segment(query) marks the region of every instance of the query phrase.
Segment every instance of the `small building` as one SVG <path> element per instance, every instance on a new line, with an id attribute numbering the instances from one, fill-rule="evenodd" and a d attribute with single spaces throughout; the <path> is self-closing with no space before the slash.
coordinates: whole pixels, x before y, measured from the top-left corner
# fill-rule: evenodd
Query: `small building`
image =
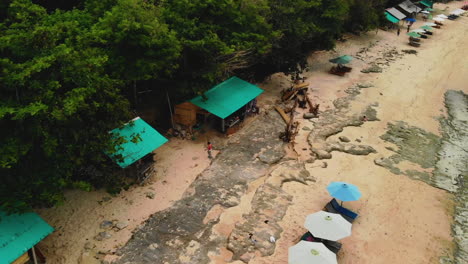
<path id="1" fill-rule="evenodd" d="M 407 17 L 406 16 L 406 15 L 401 12 L 397 9 L 393 7 L 392 8 L 388 8 L 384 11 L 387 13 L 391 15 L 396 18 L 396 19 L 401 20 Z"/>
<path id="2" fill-rule="evenodd" d="M 111 153 L 107 153 L 109 157 L 113 160 L 122 168 L 126 168 L 144 157 L 168 141 L 168 140 L 141 118 L 137 117 L 132 120 L 121 127 L 110 131 L 116 142 L 115 151 Z"/>
<path id="3" fill-rule="evenodd" d="M 417 6 L 412 2 L 408 0 L 405 0 L 405 1 L 396 6 L 394 6 L 398 9 L 408 17 L 413 17 L 423 9 Z"/>
<path id="4" fill-rule="evenodd" d="M 194 126 L 197 124 L 197 119 L 198 121 L 201 117 L 205 121 L 208 114 L 209 116 L 209 112 L 197 106 L 190 102 L 185 102 L 180 104 L 179 104 L 174 107 L 174 112 L 173 121 L 178 124 L 186 126 L 189 130 Z"/>
<path id="5" fill-rule="evenodd" d="M 14 214 L 8 215 L 4 212 L 0 210 L 0 264 L 23 264 L 30 263 L 34 264 L 45 263 L 45 259 L 38 249 L 34 246 L 55 230 L 38 215 L 32 212 L 21 214 Z"/>
<path id="6" fill-rule="evenodd" d="M 235 127 L 250 113 L 259 111 L 256 105 L 256 98 L 264 91 L 255 85 L 236 77 L 231 77 L 231 78 L 215 86 L 206 92 L 205 92 L 203 96 L 198 96 L 190 100 L 192 104 L 220 118 L 221 131 L 229 134 L 235 131 Z"/>

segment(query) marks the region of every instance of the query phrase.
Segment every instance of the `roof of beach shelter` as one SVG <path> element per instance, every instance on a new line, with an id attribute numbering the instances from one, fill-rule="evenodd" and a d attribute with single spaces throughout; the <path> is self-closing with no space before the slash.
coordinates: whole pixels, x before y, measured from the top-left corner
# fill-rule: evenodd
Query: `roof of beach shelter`
<path id="1" fill-rule="evenodd" d="M 407 16 L 395 8 L 393 7 L 391 8 L 386 9 L 386 12 L 390 13 L 393 16 L 400 20 L 405 18 Z"/>
<path id="2" fill-rule="evenodd" d="M 190 102 L 223 119 L 227 117 L 255 98 L 264 91 L 255 85 L 236 77 L 231 77 L 231 78 L 215 86 L 205 93 L 207 99 L 205 100 L 200 96 L 193 98 Z"/>
<path id="3" fill-rule="evenodd" d="M 40 216 L 33 212 L 21 214 L 14 214 L 8 215 L 4 212 L 0 210 L 0 264 L 8 264 L 13 262 L 27 251 L 34 246 L 48 235 L 55 230 L 43 220 Z"/>
<path id="4" fill-rule="evenodd" d="M 125 142 L 116 147 L 116 153 L 108 154 L 120 167 L 124 168 L 132 164 L 168 141 L 166 138 L 139 117 L 138 117 L 121 127 L 110 131 L 114 137 L 122 137 Z"/>
<path id="5" fill-rule="evenodd" d="M 387 20 L 393 23 L 398 23 L 399 21 L 400 20 L 396 18 L 389 13 L 387 12 L 385 12 L 385 16 Z"/>
<path id="6" fill-rule="evenodd" d="M 429 0 L 423 0 L 419 2 L 421 4 L 427 7 L 431 7 L 430 8 L 433 6 L 433 2 Z"/>
<path id="7" fill-rule="evenodd" d="M 397 5 L 404 10 L 409 13 L 418 12 L 422 10 L 422 9 L 417 6 L 410 1 L 408 0 L 407 0 Z"/>

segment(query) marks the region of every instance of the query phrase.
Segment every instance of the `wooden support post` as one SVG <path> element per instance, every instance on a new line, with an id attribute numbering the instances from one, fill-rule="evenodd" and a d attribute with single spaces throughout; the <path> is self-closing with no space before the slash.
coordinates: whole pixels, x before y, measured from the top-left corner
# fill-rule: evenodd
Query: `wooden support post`
<path id="1" fill-rule="evenodd" d="M 36 255 L 35 251 L 34 246 L 30 249 L 32 249 L 32 253 L 34 262 L 34 264 L 38 264 Z"/>

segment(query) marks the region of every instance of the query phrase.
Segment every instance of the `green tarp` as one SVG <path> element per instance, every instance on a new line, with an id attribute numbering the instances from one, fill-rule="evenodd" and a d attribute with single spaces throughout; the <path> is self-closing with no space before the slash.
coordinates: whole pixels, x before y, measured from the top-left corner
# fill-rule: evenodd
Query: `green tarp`
<path id="1" fill-rule="evenodd" d="M 419 3 L 427 7 L 432 8 L 433 4 L 433 2 L 428 0 L 422 0 L 424 1 L 420 1 Z"/>
<path id="2" fill-rule="evenodd" d="M 204 94 L 207 99 L 205 100 L 200 96 L 193 98 L 190 102 L 223 119 L 227 117 L 245 105 L 263 92 L 259 87 L 236 77 L 233 77 L 215 86 Z"/>
<path id="3" fill-rule="evenodd" d="M 43 220 L 40 216 L 35 213 L 14 214 L 8 215 L 4 212 L 0 210 L 0 264 L 10 264 L 55 230 Z"/>
<path id="4" fill-rule="evenodd" d="M 116 152 L 110 155 L 109 155 L 120 167 L 124 168 L 132 164 L 168 141 L 168 140 L 159 133 L 142 119 L 138 117 L 121 127 L 113 130 L 110 132 L 116 137 L 122 137 L 125 142 L 116 147 Z M 121 155 L 122 159 L 117 158 Z"/>
<path id="5" fill-rule="evenodd" d="M 390 13 L 386 12 L 385 11 L 385 16 L 387 20 L 393 23 L 398 23 L 399 21 L 400 20 L 396 18 L 391 15 Z"/>

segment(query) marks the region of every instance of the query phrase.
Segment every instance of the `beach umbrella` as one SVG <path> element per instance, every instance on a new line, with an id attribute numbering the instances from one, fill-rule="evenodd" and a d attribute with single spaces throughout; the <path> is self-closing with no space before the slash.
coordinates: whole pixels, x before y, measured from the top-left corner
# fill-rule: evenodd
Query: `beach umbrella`
<path id="1" fill-rule="evenodd" d="M 430 26 L 437 26 L 437 24 L 429 22 L 428 22 L 423 25 Z"/>
<path id="2" fill-rule="evenodd" d="M 415 29 L 410 32 L 423 33 L 426 31 L 422 29 Z"/>
<path id="3" fill-rule="evenodd" d="M 412 18 L 405 18 L 406 21 L 411 22 L 416 22 L 416 19 Z"/>
<path id="4" fill-rule="evenodd" d="M 337 259 L 335 254 L 326 247 L 325 247 L 323 243 L 305 241 L 301 241 L 288 249 L 288 264 L 308 264 L 312 263 L 317 264 L 338 264 Z"/>
<path id="5" fill-rule="evenodd" d="M 445 21 L 445 19 L 438 17 L 437 17 L 433 19 L 434 21 L 441 22 Z"/>
<path id="6" fill-rule="evenodd" d="M 414 32 L 410 32 L 406 34 L 412 37 L 419 38 L 420 36 L 418 33 Z"/>
<path id="7" fill-rule="evenodd" d="M 435 29 L 429 26 L 425 25 L 419 28 L 427 30 L 431 30 Z"/>
<path id="8" fill-rule="evenodd" d="M 328 240 L 336 241 L 343 238 L 351 235 L 351 223 L 346 220 L 339 214 L 331 213 L 323 211 L 318 212 L 314 213 L 307 216 L 304 225 L 314 237 L 316 237 Z"/>
<path id="9" fill-rule="evenodd" d="M 427 14 L 431 14 L 430 13 L 429 11 L 421 11 L 421 13 Z"/>
<path id="10" fill-rule="evenodd" d="M 357 186 L 344 182 L 331 182 L 327 187 L 329 194 L 333 197 L 342 201 L 353 201 L 358 200 L 361 196 L 362 195 Z"/>
<path id="11" fill-rule="evenodd" d="M 425 8 L 426 11 L 434 11 L 434 9 L 427 7 L 429 8 Z"/>
<path id="12" fill-rule="evenodd" d="M 338 64 L 346 64 L 350 62 L 353 58 L 353 57 L 348 55 L 345 55 L 332 59 L 329 60 L 330 62 Z"/>
<path id="13" fill-rule="evenodd" d="M 449 17 L 443 14 L 440 14 L 435 17 L 437 17 L 445 19 L 449 19 L 447 18 Z"/>

